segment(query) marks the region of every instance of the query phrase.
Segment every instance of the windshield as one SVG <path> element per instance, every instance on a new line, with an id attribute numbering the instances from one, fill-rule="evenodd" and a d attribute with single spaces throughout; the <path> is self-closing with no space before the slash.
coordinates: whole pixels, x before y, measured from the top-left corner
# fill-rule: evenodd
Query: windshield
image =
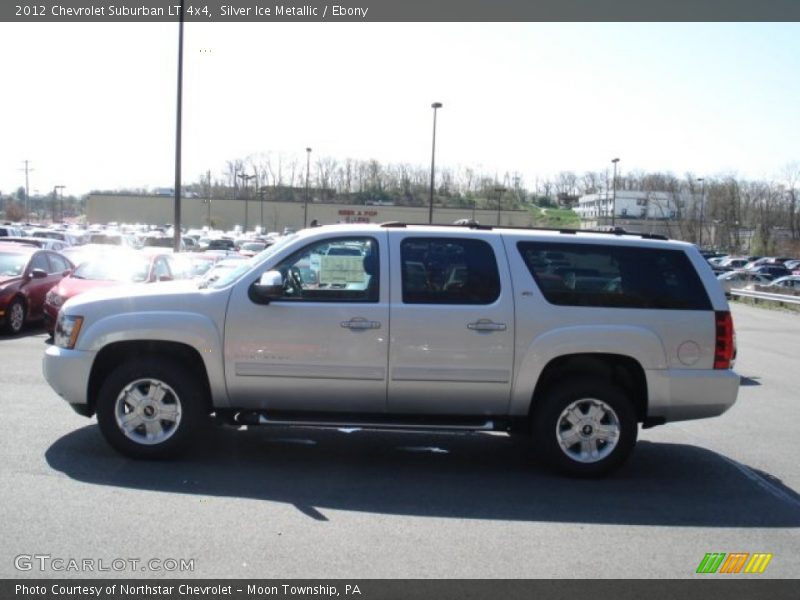
<path id="1" fill-rule="evenodd" d="M 201 282 L 199 287 L 206 287 L 214 289 L 222 288 L 232 283 L 237 280 L 251 269 L 256 264 L 268 257 L 273 255 L 284 247 L 291 241 L 298 236 L 294 234 L 282 238 L 277 242 L 253 257 L 249 259 L 241 261 L 242 264 L 220 275 L 215 281 Z"/>
<path id="2" fill-rule="evenodd" d="M 143 246 L 155 247 L 159 247 L 172 248 L 174 243 L 173 238 L 167 237 L 148 237 L 143 240 Z"/>
<path id="3" fill-rule="evenodd" d="M 92 234 L 89 239 L 91 244 L 123 245 L 122 239 L 119 235 Z"/>
<path id="4" fill-rule="evenodd" d="M 26 263 L 28 259 L 28 255 L 24 254 L 8 253 L 0 253 L 0 277 L 14 277 L 22 275 Z"/>
<path id="5" fill-rule="evenodd" d="M 91 260 L 80 265 L 74 272 L 71 277 L 81 279 L 126 282 L 143 282 L 148 279 L 149 269 L 149 261 L 147 257 L 132 256 L 121 259 L 117 257 L 113 259 L 103 259 Z"/>
<path id="6" fill-rule="evenodd" d="M 257 252 L 263 250 L 267 245 L 263 242 L 249 242 L 241 245 L 241 249 L 249 251 L 255 251 Z"/>

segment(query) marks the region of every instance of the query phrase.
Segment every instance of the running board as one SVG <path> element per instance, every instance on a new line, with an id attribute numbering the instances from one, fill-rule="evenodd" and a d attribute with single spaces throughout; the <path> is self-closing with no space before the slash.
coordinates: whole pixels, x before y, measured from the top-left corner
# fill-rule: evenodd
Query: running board
<path id="1" fill-rule="evenodd" d="M 325 418 L 317 419 L 312 418 L 268 416 L 261 412 L 249 411 L 243 411 L 232 414 L 233 424 L 244 425 L 273 426 L 308 428 L 355 429 L 412 431 L 448 431 L 475 432 L 505 430 L 491 419 L 476 421 L 444 422 L 407 421 L 383 419 L 371 420 Z"/>

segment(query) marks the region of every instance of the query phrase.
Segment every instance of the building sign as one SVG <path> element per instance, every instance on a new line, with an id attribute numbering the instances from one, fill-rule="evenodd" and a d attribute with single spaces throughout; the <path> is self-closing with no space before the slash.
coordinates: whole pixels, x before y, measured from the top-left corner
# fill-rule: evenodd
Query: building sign
<path id="1" fill-rule="evenodd" d="M 355 210 L 344 209 L 337 211 L 341 222 L 350 223 L 370 223 L 372 218 L 378 216 L 378 211 L 372 210 Z"/>

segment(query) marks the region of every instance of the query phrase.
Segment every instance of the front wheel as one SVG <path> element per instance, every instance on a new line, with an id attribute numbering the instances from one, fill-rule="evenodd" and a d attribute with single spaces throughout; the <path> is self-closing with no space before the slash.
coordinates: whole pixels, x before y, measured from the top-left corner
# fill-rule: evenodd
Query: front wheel
<path id="1" fill-rule="evenodd" d="M 534 442 L 549 468 L 567 475 L 581 477 L 597 477 L 607 474 L 621 466 L 630 455 L 635 445 L 638 431 L 636 415 L 630 399 L 620 388 L 602 380 L 561 384 L 551 388 L 537 404 L 533 417 Z"/>
<path id="2" fill-rule="evenodd" d="M 205 419 L 203 389 L 182 365 L 169 360 L 135 359 L 123 363 L 111 372 L 101 387 L 97 399 L 97 414 L 99 427 L 106 440 L 120 453 L 133 458 L 164 458 L 172 456 L 185 449 Z"/>
<path id="3" fill-rule="evenodd" d="M 25 319 L 25 303 L 19 298 L 15 298 L 8 306 L 6 313 L 5 329 L 7 333 L 14 335 L 19 334 L 24 325 Z"/>

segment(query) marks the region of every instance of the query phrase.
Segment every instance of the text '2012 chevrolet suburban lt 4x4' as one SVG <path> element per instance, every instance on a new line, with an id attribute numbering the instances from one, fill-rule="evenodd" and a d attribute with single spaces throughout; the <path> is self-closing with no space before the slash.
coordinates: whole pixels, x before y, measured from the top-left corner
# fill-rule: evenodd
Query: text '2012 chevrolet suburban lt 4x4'
<path id="1" fill-rule="evenodd" d="M 617 468 L 635 446 L 639 426 L 720 415 L 736 401 L 739 378 L 731 369 L 735 354 L 733 324 L 724 293 L 694 245 L 633 234 L 440 226 L 390 225 L 338 225 L 308 229 L 289 236 L 204 288 L 191 281 L 91 292 L 67 301 L 59 314 L 54 339 L 44 358 L 44 373 L 52 388 L 84 416 L 95 414 L 107 442 L 125 455 L 138 458 L 163 457 L 184 449 L 210 415 L 232 424 L 429 429 L 496 430 L 529 434 L 545 463 L 564 474 L 598 476 Z"/>

